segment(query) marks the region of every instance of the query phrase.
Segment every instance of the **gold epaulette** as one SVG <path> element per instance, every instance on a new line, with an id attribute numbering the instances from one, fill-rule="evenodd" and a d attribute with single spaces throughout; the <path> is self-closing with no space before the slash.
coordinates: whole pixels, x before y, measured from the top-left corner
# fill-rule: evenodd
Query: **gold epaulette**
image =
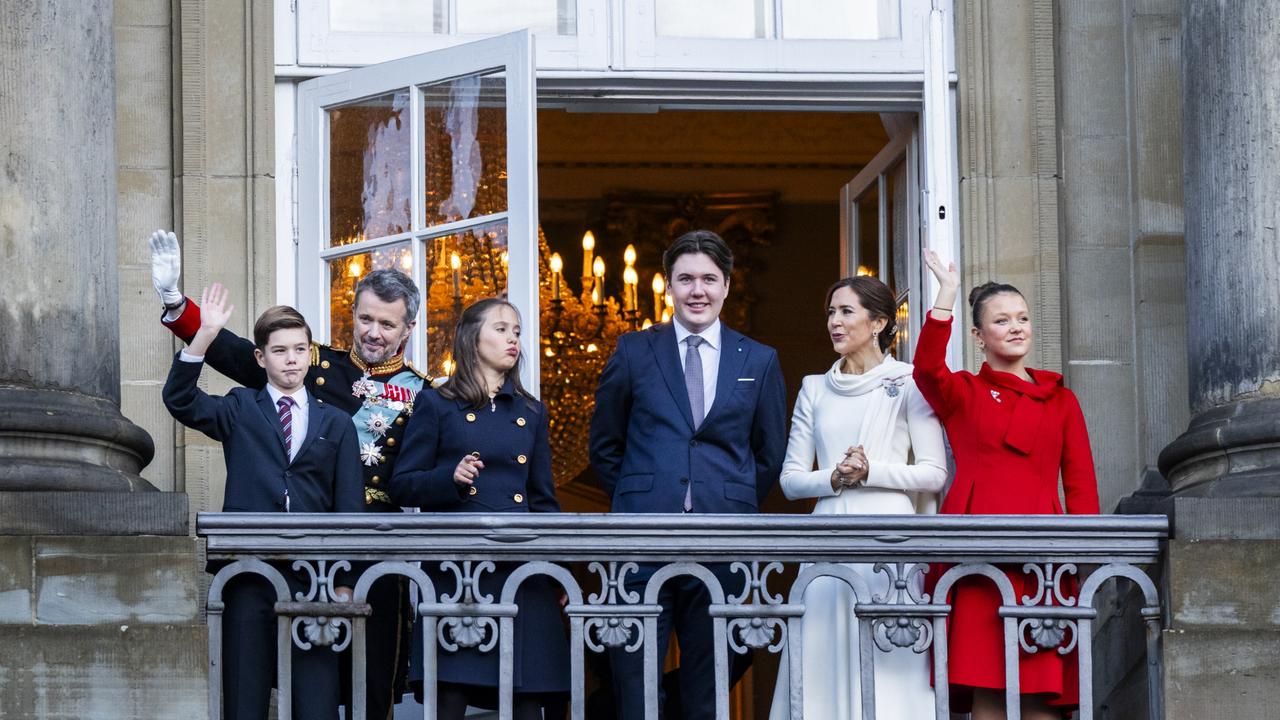
<path id="1" fill-rule="evenodd" d="M 412 372 L 424 380 L 424 385 L 430 385 L 432 382 L 432 377 L 428 374 L 420 370 L 413 365 L 414 364 L 406 359 L 405 366 Z"/>
<path id="2" fill-rule="evenodd" d="M 310 366 L 318 366 L 320 363 L 320 345 L 314 342 L 312 342 L 310 346 Z"/>

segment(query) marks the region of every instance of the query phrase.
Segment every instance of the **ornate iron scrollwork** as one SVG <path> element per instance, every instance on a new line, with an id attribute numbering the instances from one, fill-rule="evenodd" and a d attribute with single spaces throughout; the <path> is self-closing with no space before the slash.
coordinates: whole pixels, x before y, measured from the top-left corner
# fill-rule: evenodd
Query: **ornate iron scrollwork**
<path id="1" fill-rule="evenodd" d="M 313 646 L 330 647 L 335 652 L 343 652 L 351 641 L 351 622 L 349 618 L 315 615 L 295 617 L 291 624 L 292 641 L 303 650 L 310 650 Z M 295 600 L 299 602 L 332 603 L 336 595 L 336 575 L 339 571 L 350 570 L 350 562 L 343 560 L 331 563 L 325 560 L 311 562 L 299 560 L 293 563 L 292 570 L 306 572 L 308 576 L 308 590 L 295 592 Z"/>
<path id="2" fill-rule="evenodd" d="M 437 627 L 437 636 L 441 647 L 450 652 L 455 652 L 462 648 L 477 648 L 482 652 L 488 652 L 498 643 L 498 625 L 495 618 L 477 615 L 444 617 Z M 479 577 L 486 572 L 492 573 L 497 567 L 492 561 L 484 561 L 473 565 L 473 561 L 463 561 L 461 569 L 455 561 L 441 562 L 441 571 L 454 572 L 456 584 L 455 591 L 442 597 L 442 602 L 477 606 L 493 603 L 493 595 L 479 592 Z"/>
<path id="3" fill-rule="evenodd" d="M 922 653 L 931 645 L 933 637 L 932 623 L 927 617 L 905 615 L 878 617 L 872 622 L 872 635 L 877 648 L 886 653 L 895 648 L 910 648 L 917 653 Z M 873 565 L 873 571 L 885 574 L 889 582 L 889 588 L 884 594 L 872 597 L 875 604 L 900 605 L 904 607 L 930 603 L 929 595 L 922 591 L 924 574 L 929 570 L 925 564 L 887 563 L 880 562 Z"/>
<path id="4" fill-rule="evenodd" d="M 1018 624 L 1018 642 L 1023 651 L 1029 654 L 1056 648 L 1059 654 L 1065 655 L 1074 650 L 1078 640 L 1078 629 L 1077 620 L 1047 617 L 1043 618 L 1023 618 Z M 1036 579 L 1035 595 L 1023 595 L 1021 599 L 1022 604 L 1030 606 L 1040 605 L 1046 607 L 1060 606 L 1073 607 L 1077 600 L 1063 589 L 1064 580 L 1068 574 L 1075 575 L 1078 569 L 1071 563 L 1056 564 L 1052 563 L 1038 564 L 1028 563 L 1023 566 L 1023 571 Z M 1069 630 L 1071 638 L 1064 644 Z"/>
<path id="5" fill-rule="evenodd" d="M 627 652 L 636 652 L 643 644 L 643 623 L 638 617 L 624 616 L 598 617 L 588 617 L 584 623 L 584 642 L 592 652 L 603 652 L 607 649 L 624 647 Z M 618 606 L 623 603 L 639 603 L 640 593 L 626 590 L 625 579 L 628 574 L 638 571 L 638 565 L 633 562 L 609 562 L 607 566 L 599 562 L 591 562 L 588 567 L 589 572 L 598 574 L 601 579 L 601 591 L 588 596 L 588 605 Z"/>
<path id="6" fill-rule="evenodd" d="M 780 652 L 785 645 L 787 636 L 787 623 L 783 618 L 754 616 L 729 619 L 727 626 L 730 647 L 737 653 L 744 654 L 750 649 L 767 648 L 770 653 Z M 781 605 L 785 601 L 781 595 L 770 592 L 767 587 L 769 574 L 783 571 L 783 563 L 771 562 L 762 567 L 760 561 L 752 561 L 749 566 L 742 562 L 731 563 L 730 571 L 734 573 L 741 572 L 746 578 L 742 592 L 727 599 L 731 605 L 742 605 L 750 598 L 752 605 Z"/>

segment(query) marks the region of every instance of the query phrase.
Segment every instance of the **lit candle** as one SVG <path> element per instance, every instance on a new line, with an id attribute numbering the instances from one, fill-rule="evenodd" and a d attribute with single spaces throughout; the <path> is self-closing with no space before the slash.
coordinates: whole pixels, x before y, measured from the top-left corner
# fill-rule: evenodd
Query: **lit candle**
<path id="1" fill-rule="evenodd" d="M 442 367 L 443 373 L 447 376 L 452 376 L 454 369 L 454 361 L 450 358 L 446 358 L 443 360 Z"/>
<path id="2" fill-rule="evenodd" d="M 623 276 L 624 282 L 624 310 L 631 311 L 636 309 L 638 276 L 633 266 L 628 265 L 624 270 Z"/>
<path id="3" fill-rule="evenodd" d="M 662 322 L 666 322 L 670 319 L 671 315 L 671 309 L 664 309 L 662 313 L 662 319 L 661 317 Z"/>
<path id="4" fill-rule="evenodd" d="M 348 272 L 351 278 L 359 278 L 363 271 L 362 264 L 358 261 L 360 260 L 352 259 L 348 265 Z"/>
<path id="5" fill-rule="evenodd" d="M 624 262 L 627 267 L 633 266 L 636 260 L 636 251 L 633 244 L 628 244 L 624 251 Z"/>
<path id="6" fill-rule="evenodd" d="M 593 287 L 591 293 L 591 297 L 593 305 L 599 307 L 601 303 L 600 300 L 599 287 Z"/>
<path id="7" fill-rule="evenodd" d="M 653 278 L 652 285 L 654 304 L 654 322 L 662 322 L 662 312 L 664 305 L 665 282 L 663 276 L 659 273 L 655 273 Z"/>
<path id="8" fill-rule="evenodd" d="M 595 237 L 589 229 L 584 235 L 582 241 L 582 245 L 584 253 L 583 270 L 582 277 L 587 278 L 592 277 L 593 273 L 593 252 L 595 245 Z"/>
<path id="9" fill-rule="evenodd" d="M 642 325 L 642 329 L 647 329 L 651 327 L 654 323 L 650 319 L 646 318 Z"/>
<path id="10" fill-rule="evenodd" d="M 550 257 L 550 268 L 552 273 L 553 289 L 553 299 L 559 299 L 561 295 L 561 273 L 563 266 L 563 262 L 561 257 L 557 252 Z"/>
<path id="11" fill-rule="evenodd" d="M 457 300 L 461 298 L 460 279 L 460 273 L 461 261 L 457 252 L 452 252 L 450 259 L 450 263 L 452 270 L 452 286 L 454 299 Z"/>
<path id="12" fill-rule="evenodd" d="M 597 256 L 594 260 L 593 265 L 593 288 L 598 291 L 599 298 L 595 300 L 596 304 L 600 304 L 604 298 L 604 284 L 605 266 L 602 257 Z"/>

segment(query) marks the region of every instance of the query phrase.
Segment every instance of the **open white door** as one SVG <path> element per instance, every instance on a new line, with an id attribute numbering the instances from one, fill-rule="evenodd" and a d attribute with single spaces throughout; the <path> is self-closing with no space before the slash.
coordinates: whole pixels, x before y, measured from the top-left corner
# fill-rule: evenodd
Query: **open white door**
<path id="1" fill-rule="evenodd" d="M 923 310 L 920 275 L 919 168 L 918 136 L 915 116 L 911 114 L 881 115 L 890 136 L 889 143 L 841 191 L 841 262 L 843 275 L 872 275 L 886 283 L 895 292 L 898 308 L 896 357 L 909 362 Z"/>
<path id="2" fill-rule="evenodd" d="M 924 246 L 934 249 L 945 262 L 959 262 L 958 236 L 955 231 L 954 132 L 951 110 L 951 80 L 946 51 L 946 11 L 934 8 L 927 21 L 929 43 L 921 114 L 882 114 L 889 142 L 841 191 L 841 262 L 843 275 L 868 274 L 883 280 L 896 294 L 898 303 L 898 341 L 895 351 L 898 358 L 909 362 L 921 323 L 937 292 L 937 283 L 920 261 Z M 948 360 L 952 367 L 959 367 L 962 332 L 953 334 Z M 958 327 L 963 327 L 964 308 L 957 307 Z"/>
<path id="3" fill-rule="evenodd" d="M 351 340 L 353 289 L 361 276 L 374 269 L 393 266 L 410 274 L 424 294 L 409 352 L 416 364 L 434 375 L 448 371 L 454 326 L 461 308 L 480 297 L 506 294 L 522 313 L 524 365 L 521 381 L 532 393 L 538 391 L 539 363 L 535 75 L 533 37 L 522 31 L 302 82 L 298 96 L 298 249 L 297 284 L 300 309 L 315 322 L 317 336 L 343 346 Z"/>

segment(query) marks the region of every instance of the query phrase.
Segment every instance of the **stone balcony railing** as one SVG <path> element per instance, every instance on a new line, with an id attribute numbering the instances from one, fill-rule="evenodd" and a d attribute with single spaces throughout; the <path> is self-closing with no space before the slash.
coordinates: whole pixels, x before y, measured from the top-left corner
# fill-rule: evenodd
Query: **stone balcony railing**
<path id="1" fill-rule="evenodd" d="M 803 717 L 800 678 L 804 588 L 818 576 L 841 578 L 854 589 L 860 640 L 863 717 L 875 717 L 876 702 L 872 672 L 876 656 L 897 646 L 931 654 L 937 677 L 936 718 L 948 719 L 946 618 L 950 606 L 940 601 L 962 576 L 988 577 L 1001 594 L 1008 699 L 1018 696 L 1018 653 L 1078 651 L 1082 720 L 1093 718 L 1093 639 L 1099 593 L 1113 583 L 1141 598 L 1139 623 L 1145 623 L 1149 718 L 1162 720 L 1161 603 L 1153 577 L 1169 530 L 1165 516 L 886 516 L 501 514 L 279 515 L 202 513 L 197 533 L 207 539 L 209 560 L 231 561 L 216 574 L 209 591 L 210 668 L 220 668 L 222 589 L 238 573 L 260 573 L 272 581 L 279 597 L 280 647 L 310 641 L 352 651 L 355 718 L 363 717 L 365 601 L 373 581 L 385 575 L 402 575 L 415 587 L 424 640 L 425 677 L 433 678 L 437 654 L 454 645 L 493 647 L 500 657 L 499 717 L 510 719 L 515 598 L 518 584 L 533 575 L 548 575 L 565 588 L 571 662 L 571 718 L 584 719 L 584 653 L 629 643 L 630 629 L 639 629 L 640 643 L 627 646 L 645 655 L 647 718 L 658 718 L 658 671 L 665 650 L 654 643 L 659 585 L 675 575 L 694 575 L 706 581 L 712 598 L 709 621 L 721 642 L 715 660 L 718 719 L 729 718 L 728 653 L 757 649 L 789 653 L 792 717 Z M 483 597 L 467 589 L 493 562 L 520 563 L 497 597 Z M 352 562 L 364 568 L 350 603 L 331 603 L 335 574 Z M 271 566 L 287 560 L 313 579 L 309 593 L 291 597 L 282 575 Z M 664 564 L 641 593 L 628 593 L 623 583 L 634 562 Z M 729 562 L 745 582 L 741 593 L 729 595 L 706 565 Z M 420 563 L 454 574 L 462 591 L 440 598 Z M 867 564 L 888 578 L 889 592 L 873 594 L 866 581 L 841 563 Z M 290 719 L 288 652 L 279 652 L 279 718 Z M 1017 596 L 1000 565 L 1030 572 L 1032 595 Z M 210 672 L 210 718 L 221 717 L 220 673 Z M 931 582 L 932 597 L 921 591 L 918 576 L 929 564 L 943 573 Z M 434 718 L 433 683 L 428 682 L 423 717 Z M 786 568 L 798 573 L 787 588 L 778 586 Z M 1018 702 L 1010 702 L 1008 718 L 1019 718 Z"/>

